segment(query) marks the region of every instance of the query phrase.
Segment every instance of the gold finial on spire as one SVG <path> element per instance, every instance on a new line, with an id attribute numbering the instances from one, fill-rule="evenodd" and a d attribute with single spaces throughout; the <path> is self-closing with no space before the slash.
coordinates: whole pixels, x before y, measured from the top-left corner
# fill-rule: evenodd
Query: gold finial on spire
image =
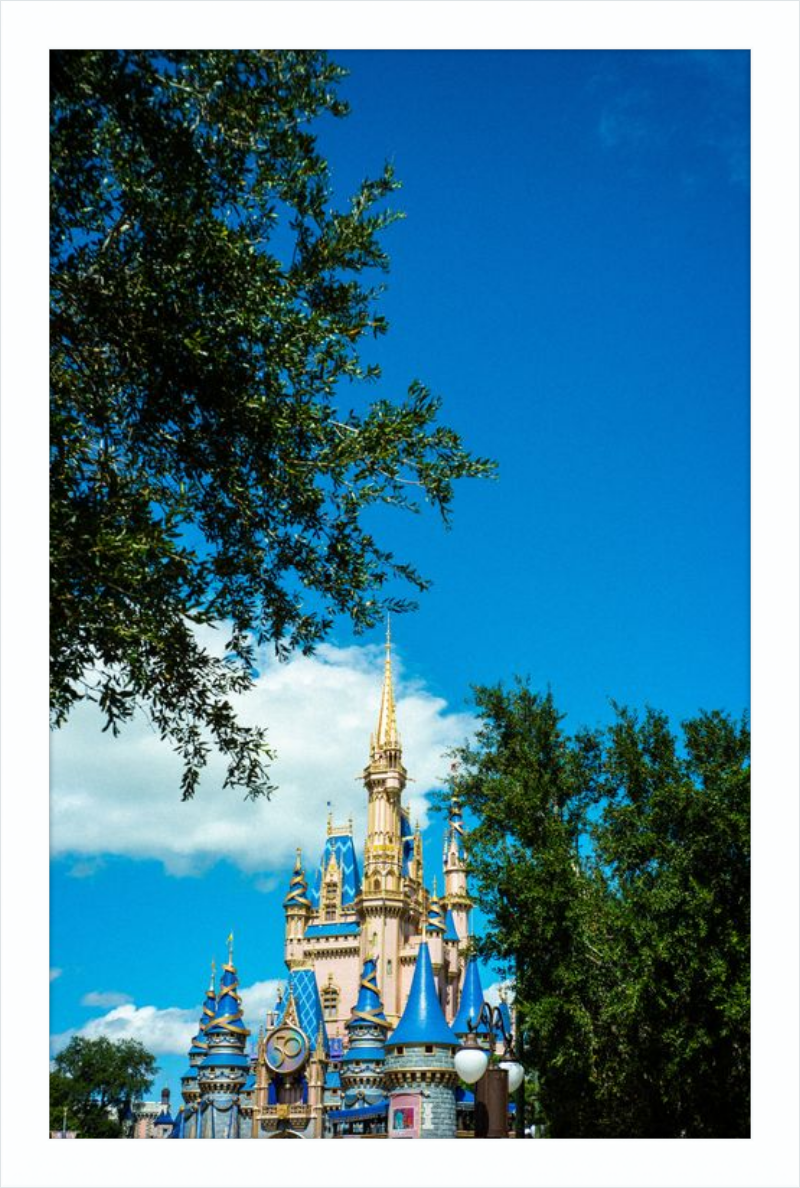
<path id="1" fill-rule="evenodd" d="M 228 964 L 232 966 L 233 964 L 233 951 L 234 935 L 232 930 L 227 939 L 228 953 Z"/>
<path id="2" fill-rule="evenodd" d="M 434 874 L 433 881 L 433 892 L 432 899 L 435 900 L 437 899 L 437 879 Z"/>
<path id="3" fill-rule="evenodd" d="M 215 979 L 216 963 L 214 958 L 212 958 L 211 963 L 211 971 L 209 989 L 208 994 L 215 994 Z"/>
<path id="4" fill-rule="evenodd" d="M 297 846 L 296 851 L 295 871 L 299 871 L 302 869 L 301 854 L 301 848 Z"/>
<path id="5" fill-rule="evenodd" d="M 384 665 L 384 679 L 378 721 L 377 727 L 374 737 L 374 748 L 378 750 L 395 749 L 399 747 L 399 740 L 397 732 L 396 715 L 392 678 L 391 655 L 391 638 L 390 619 L 387 614 L 386 654 Z"/>

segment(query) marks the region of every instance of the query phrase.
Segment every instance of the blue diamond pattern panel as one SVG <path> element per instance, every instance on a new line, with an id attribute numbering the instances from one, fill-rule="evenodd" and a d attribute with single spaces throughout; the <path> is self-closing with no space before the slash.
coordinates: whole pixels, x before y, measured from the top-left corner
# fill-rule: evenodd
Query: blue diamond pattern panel
<path id="1" fill-rule="evenodd" d="M 316 980 L 313 970 L 309 969 L 292 970 L 289 979 L 289 987 L 293 993 L 300 1028 L 308 1036 L 311 1050 L 315 1051 L 320 1025 L 322 1023 L 323 1045 L 326 1053 L 328 1049 L 328 1037 L 322 1013 L 321 1003 Z M 278 1022 L 283 1020 L 289 996 L 288 990 L 280 1007 Z"/>
<path id="2" fill-rule="evenodd" d="M 317 869 L 313 886 L 309 891 L 308 897 L 312 907 L 318 908 L 320 892 L 323 874 L 330 860 L 331 854 L 335 855 L 337 863 L 342 873 L 342 906 L 353 903 L 360 889 L 360 875 L 352 834 L 327 836 L 321 861 Z"/>

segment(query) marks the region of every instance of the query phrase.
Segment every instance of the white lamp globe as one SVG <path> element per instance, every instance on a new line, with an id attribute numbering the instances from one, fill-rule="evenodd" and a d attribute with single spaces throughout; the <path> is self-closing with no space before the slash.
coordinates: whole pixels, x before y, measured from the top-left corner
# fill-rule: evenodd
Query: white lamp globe
<path id="1" fill-rule="evenodd" d="M 505 1060 L 500 1063 L 501 1068 L 505 1069 L 508 1075 L 508 1083 L 509 1093 L 513 1094 L 520 1086 L 524 1079 L 524 1070 L 522 1065 L 515 1061 L 509 1060 Z"/>
<path id="2" fill-rule="evenodd" d="M 460 1078 L 467 1084 L 474 1084 L 483 1076 L 488 1065 L 488 1053 L 476 1046 L 466 1046 L 461 1048 L 456 1052 L 454 1060 L 456 1070 Z"/>

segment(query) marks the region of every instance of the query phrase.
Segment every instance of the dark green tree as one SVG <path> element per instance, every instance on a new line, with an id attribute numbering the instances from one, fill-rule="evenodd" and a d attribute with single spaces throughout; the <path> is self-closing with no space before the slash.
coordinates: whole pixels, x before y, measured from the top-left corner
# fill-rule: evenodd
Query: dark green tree
<path id="1" fill-rule="evenodd" d="M 615 1000 L 611 1016 L 630 1053 L 609 1091 L 616 1117 L 628 1117 L 625 1127 L 651 1135 L 703 1137 L 745 1137 L 749 1134 L 750 1034 L 750 889 L 749 726 L 717 711 L 684 722 L 682 740 L 675 738 L 664 715 L 650 710 L 641 718 L 621 708 L 605 748 L 605 813 L 594 829 L 598 865 L 608 872 L 612 903 L 621 914 L 619 959 L 626 999 Z"/>
<path id="2" fill-rule="evenodd" d="M 50 1075 L 50 1126 L 51 1130 L 62 1129 L 65 1108 L 67 1112 L 67 1128 L 76 1130 L 81 1138 L 122 1137 L 124 1122 L 134 1102 L 141 1100 L 150 1089 L 157 1071 L 156 1059 L 137 1041 L 127 1040 L 111 1041 L 103 1036 L 94 1040 L 76 1036 L 54 1059 L 54 1068 Z"/>
<path id="3" fill-rule="evenodd" d="M 403 610 L 414 604 L 396 592 L 396 581 L 424 591 L 427 579 L 378 543 L 363 516 L 375 504 L 415 510 L 429 503 L 448 521 L 455 479 L 491 473 L 491 463 L 468 455 L 456 432 L 438 423 L 439 400 L 416 381 L 401 400 L 365 402 L 364 389 L 380 372 L 358 353 L 364 339 L 382 335 L 388 326 L 376 308 L 379 275 L 389 265 L 380 234 L 399 217 L 385 202 L 398 186 L 391 168 L 363 182 L 348 203 L 336 205 L 330 172 L 310 127 L 315 118 L 348 112 L 336 89 L 344 71 L 317 51 L 54 52 L 51 62 L 51 550 L 51 699 L 53 723 L 60 726 L 81 698 L 95 699 L 114 733 L 140 707 L 183 757 L 183 798 L 192 796 L 212 745 L 228 758 L 227 782 L 255 796 L 269 791 L 266 732 L 240 723 L 230 698 L 252 684 L 254 645 L 271 644 L 280 656 L 313 649 L 341 613 L 359 630 L 376 624 L 386 609 Z M 196 625 L 218 625 L 225 633 L 225 657 L 214 656 L 198 639 Z"/>
<path id="4" fill-rule="evenodd" d="M 519 681 L 516 686 L 475 689 L 480 726 L 474 745 L 462 749 L 456 783 L 477 824 L 467 837 L 470 867 L 490 923 L 481 948 L 515 979 L 521 1057 L 537 1075 L 537 1121 L 554 1137 L 731 1137 L 749 1134 L 749 733 L 747 725 L 715 711 L 685 722 L 680 747 L 664 716 L 649 710 L 641 719 L 621 708 L 610 730 L 566 733 L 551 695 L 541 696 Z"/>

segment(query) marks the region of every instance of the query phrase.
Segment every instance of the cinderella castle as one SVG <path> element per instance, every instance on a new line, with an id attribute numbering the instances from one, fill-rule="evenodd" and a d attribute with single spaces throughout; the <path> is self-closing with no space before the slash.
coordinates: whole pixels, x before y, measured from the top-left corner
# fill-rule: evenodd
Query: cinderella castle
<path id="1" fill-rule="evenodd" d="M 443 896 L 426 888 L 420 827 L 413 828 L 402 797 L 407 780 L 396 718 L 389 629 L 378 719 L 363 777 L 368 799 L 367 834 L 360 862 L 351 823 L 336 826 L 329 815 L 321 861 L 309 879 L 299 851 L 284 904 L 286 987 L 254 1036 L 244 1023 L 231 939 L 218 987 L 213 974 L 181 1084 L 183 1104 L 173 1117 L 166 1099 L 151 1129 L 154 1137 L 184 1138 L 355 1137 L 450 1137 L 469 1131 L 472 1095 L 459 1086 L 453 1057 L 470 1028 L 475 1028 L 484 998 L 477 965 L 468 950 L 470 909 L 460 804 L 452 797 L 443 853 Z"/>

